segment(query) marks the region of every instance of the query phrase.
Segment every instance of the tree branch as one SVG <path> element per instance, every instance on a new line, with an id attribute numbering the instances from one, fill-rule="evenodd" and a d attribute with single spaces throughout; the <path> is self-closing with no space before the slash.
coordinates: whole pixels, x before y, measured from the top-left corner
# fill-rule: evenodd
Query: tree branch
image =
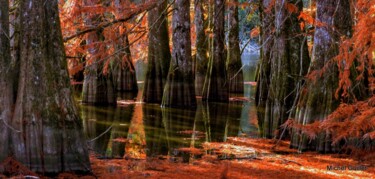
<path id="1" fill-rule="evenodd" d="M 157 1 L 156 0 L 152 0 L 151 2 L 141 5 L 130 13 L 129 15 L 123 18 L 117 19 L 110 22 L 104 23 L 105 24 L 100 24 L 97 26 L 80 31 L 75 34 L 69 36 L 64 38 L 64 42 L 66 42 L 84 34 L 108 27 L 118 23 L 125 22 L 133 18 L 139 14 L 145 11 L 148 11 L 156 7 L 157 3 Z"/>

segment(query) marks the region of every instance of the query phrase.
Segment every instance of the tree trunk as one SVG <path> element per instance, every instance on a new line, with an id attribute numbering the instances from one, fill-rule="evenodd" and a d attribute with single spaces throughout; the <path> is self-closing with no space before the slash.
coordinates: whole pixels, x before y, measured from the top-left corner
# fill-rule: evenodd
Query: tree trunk
<path id="1" fill-rule="evenodd" d="M 316 25 L 314 37 L 313 57 L 311 66 L 309 70 L 311 75 L 316 74 L 314 79 L 308 79 L 306 88 L 301 93 L 301 95 L 295 115 L 295 122 L 299 124 L 307 124 L 312 123 L 315 121 L 323 120 L 334 110 L 338 107 L 340 100 L 333 97 L 338 86 L 338 68 L 334 63 L 329 61 L 338 54 L 339 41 L 341 36 L 350 34 L 352 25 L 352 20 L 350 12 L 350 5 L 349 0 L 343 0 L 339 1 L 333 0 L 318 0 L 317 4 L 316 21 L 325 25 Z M 294 130 L 292 136 L 291 147 L 304 151 L 308 149 L 315 150 L 325 153 L 337 151 L 336 146 L 331 146 L 331 139 L 329 133 L 320 133 L 317 138 L 310 143 L 306 136 L 301 134 L 299 130 Z M 329 67 L 325 69 L 323 75 L 319 75 L 325 65 Z"/>
<path id="2" fill-rule="evenodd" d="M 120 64 L 116 70 L 117 70 L 116 75 L 116 87 L 117 91 L 137 92 L 138 90 L 136 75 L 135 68 L 132 60 L 129 41 L 127 31 L 126 25 L 124 24 L 119 27 L 115 32 L 122 36 L 121 37 L 116 43 L 117 43 L 115 46 L 116 50 L 120 50 L 123 52 L 118 54 Z M 118 19 L 124 18 L 124 13 L 123 11 L 119 9 L 114 14 L 117 20 Z M 121 2 L 124 0 L 115 0 L 112 5 L 116 8 L 121 8 L 124 2 Z"/>
<path id="3" fill-rule="evenodd" d="M 277 132 L 281 124 L 282 124 L 288 119 L 290 110 L 293 108 L 295 99 L 300 88 L 303 76 L 307 73 L 308 65 L 310 60 L 308 54 L 308 50 L 306 40 L 303 36 L 300 36 L 301 30 L 298 19 L 299 12 L 302 11 L 303 5 L 302 1 L 294 0 L 290 0 L 285 3 L 281 0 L 277 0 L 274 6 L 275 18 L 272 23 L 274 23 L 275 31 L 273 36 L 265 37 L 261 37 L 265 40 L 273 40 L 273 42 L 270 50 L 267 46 L 263 53 L 270 53 L 268 54 L 262 54 L 262 60 L 270 64 L 263 64 L 264 66 L 260 68 L 266 72 L 260 71 L 259 88 L 257 89 L 267 90 L 267 92 L 257 92 L 258 94 L 267 95 L 266 101 L 258 101 L 260 113 L 264 111 L 264 113 L 258 116 L 258 119 L 262 125 L 261 127 L 263 132 L 261 136 L 269 138 L 278 136 Z M 287 3 L 296 5 L 299 10 L 295 12 L 290 12 L 287 8 L 288 4 Z M 264 24 L 268 23 L 268 15 L 264 15 Z M 263 36 L 269 33 L 268 28 L 263 35 Z M 257 98 L 257 100 L 264 100 L 264 95 L 263 98 Z M 269 77 L 263 75 L 269 73 Z M 273 39 L 264 39 L 271 37 Z M 261 84 L 266 82 L 269 84 Z"/>
<path id="4" fill-rule="evenodd" d="M 159 3 L 157 7 L 149 11 L 148 18 L 148 22 L 150 30 L 149 32 L 148 59 L 148 63 L 145 82 L 143 92 L 143 101 L 147 103 L 156 103 L 161 104 L 163 96 L 163 92 L 167 77 L 171 56 L 169 45 L 168 29 L 167 16 L 167 0 L 159 0 Z"/>
<path id="5" fill-rule="evenodd" d="M 195 91 L 196 95 L 202 95 L 203 86 L 207 69 L 208 59 L 207 55 L 208 49 L 208 39 L 206 35 L 207 24 L 205 19 L 204 18 L 204 13 L 203 1 L 201 0 L 195 0 L 194 2 L 195 14 L 194 20 L 196 33 L 196 41 L 195 45 L 196 49 L 195 60 L 196 65 L 195 78 Z"/>
<path id="6" fill-rule="evenodd" d="M 215 0 L 214 3 L 213 33 L 213 45 L 211 54 L 208 65 L 204 86 L 203 91 L 202 100 L 205 101 L 228 102 L 229 98 L 228 82 L 227 75 L 225 65 L 226 56 L 224 43 L 225 39 L 224 28 L 224 22 L 225 0 Z"/>
<path id="7" fill-rule="evenodd" d="M 125 34 L 124 41 L 122 43 L 125 49 L 125 55 L 121 57 L 122 56 L 120 56 L 122 63 L 119 67 L 117 74 L 117 89 L 118 91 L 137 92 L 138 90 L 136 75 L 135 69 L 134 65 L 132 61 L 130 47 L 129 43 L 128 36 L 129 35 Z"/>
<path id="8" fill-rule="evenodd" d="M 194 78 L 192 66 L 191 46 L 190 27 L 190 4 L 189 0 L 176 0 L 172 23 L 173 29 L 173 45 L 172 60 L 170 66 L 166 85 L 164 91 L 162 105 L 166 107 L 196 107 L 196 102 L 194 82 Z"/>
<path id="9" fill-rule="evenodd" d="M 114 84 L 112 80 L 112 75 L 110 71 L 107 75 L 103 75 L 103 63 L 97 58 L 101 56 L 98 55 L 99 47 L 97 43 L 104 38 L 101 31 L 97 31 L 95 32 L 91 32 L 87 34 L 86 45 L 90 46 L 88 50 L 88 54 L 86 59 L 85 74 L 83 85 L 82 100 L 83 103 L 95 105 L 116 105 L 116 100 Z M 92 25 L 98 18 L 97 16 L 89 17 L 93 15 L 87 14 L 87 21 L 88 25 Z M 85 5 L 89 6 L 99 4 L 95 2 L 97 1 L 92 1 L 86 0 Z"/>
<path id="10" fill-rule="evenodd" d="M 267 98 L 270 81 L 270 77 L 271 51 L 274 45 L 274 41 L 272 40 L 274 37 L 272 30 L 275 26 L 274 21 L 274 11 L 271 5 L 271 0 L 262 0 L 259 5 L 260 17 L 261 21 L 260 44 L 263 46 L 260 50 L 260 58 L 258 66 L 256 77 L 257 84 L 256 89 L 255 99 L 255 103 L 257 107 L 257 111 L 259 131 L 260 136 L 264 136 L 263 126 L 264 122 L 266 105 Z"/>
<path id="11" fill-rule="evenodd" d="M 58 3 L 56 0 L 46 1 L 27 0 L 21 1 L 20 38 L 22 41 L 20 48 L 20 76 L 18 86 L 18 91 L 14 114 L 12 121 L 13 128 L 19 132 L 14 131 L 10 133 L 12 138 L 12 153 L 15 158 L 34 171 L 46 173 L 55 173 L 67 171 L 79 171 L 88 172 L 90 169 L 87 147 L 82 132 L 82 124 L 72 97 L 70 86 L 59 18 Z"/>
<path id="12" fill-rule="evenodd" d="M 11 55 L 11 59 L 12 59 L 11 63 L 13 79 L 13 94 L 17 94 L 17 85 L 20 72 L 20 50 L 20 42 L 21 44 L 19 30 L 20 32 L 20 9 L 19 5 L 18 0 L 10 0 L 9 3 L 10 8 L 13 12 L 9 14 L 10 25 L 9 30 L 10 28 L 10 36 L 8 37 L 13 37 L 10 39 Z M 17 95 L 13 95 L 14 98 Z"/>
<path id="13" fill-rule="evenodd" d="M 12 77 L 10 45 L 9 36 L 9 0 L 0 0 L 0 92 L 1 90 L 0 97 L 0 129 L 1 133 L 0 138 L 0 161 L 3 161 L 9 154 L 9 132 L 11 132 L 9 126 L 12 112 L 13 98 L 13 84 Z"/>
<path id="14" fill-rule="evenodd" d="M 239 33 L 238 10 L 238 0 L 230 0 L 231 6 L 229 7 L 228 18 L 229 23 L 228 25 L 229 29 L 228 40 L 228 55 L 226 65 L 228 74 L 229 86 L 229 92 L 232 93 L 243 94 L 244 90 L 244 81 L 243 76 L 241 56 L 241 52 L 239 44 Z"/>

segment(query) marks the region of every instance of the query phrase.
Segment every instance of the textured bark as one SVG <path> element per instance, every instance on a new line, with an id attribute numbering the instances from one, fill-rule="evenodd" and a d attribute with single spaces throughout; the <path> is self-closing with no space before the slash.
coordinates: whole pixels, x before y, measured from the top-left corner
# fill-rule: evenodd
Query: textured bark
<path id="1" fill-rule="evenodd" d="M 136 74 L 135 68 L 133 63 L 131 54 L 129 41 L 128 36 L 126 32 L 116 43 L 116 47 L 115 45 L 116 50 L 120 50 L 123 52 L 118 54 L 118 56 L 120 64 L 118 67 L 116 74 L 116 87 L 117 91 L 121 91 L 136 92 L 138 91 L 138 87 L 137 83 Z M 124 12 L 120 10 L 119 10 L 114 13 L 116 18 L 116 19 L 120 19 L 124 18 Z M 116 7 L 121 7 L 121 5 L 123 0 L 115 0 L 113 5 Z M 121 25 L 118 30 L 117 28 L 117 33 L 120 34 L 120 28 L 122 28 L 125 32 L 126 30 L 126 25 Z"/>
<path id="2" fill-rule="evenodd" d="M 172 25 L 173 27 L 173 47 L 172 58 L 170 66 L 166 85 L 164 91 L 162 105 L 166 107 L 196 107 L 196 102 L 192 61 L 191 50 L 190 23 L 190 4 L 189 0 L 176 0 L 174 7 L 175 9 L 173 15 Z"/>
<path id="3" fill-rule="evenodd" d="M 302 78 L 307 72 L 310 59 L 309 60 L 306 38 L 299 35 L 302 33 L 299 25 L 298 16 L 303 7 L 302 1 L 294 0 L 286 1 L 289 3 L 296 4 L 298 8 L 298 12 L 289 12 L 282 0 L 277 0 L 274 6 L 275 18 L 273 21 L 267 21 L 271 19 L 268 14 L 264 14 L 263 19 L 264 25 L 268 23 L 274 23 L 275 31 L 273 36 L 264 36 L 268 33 L 270 33 L 269 29 L 265 30 L 264 34 L 262 34 L 264 41 L 270 40 L 274 41 L 269 44 L 266 41 L 266 46 L 263 52 L 261 64 L 260 75 L 258 79 L 259 85 L 257 90 L 266 90 L 266 92 L 258 91 L 257 94 L 257 102 L 260 115 L 258 115 L 258 120 L 261 121 L 262 135 L 264 137 L 271 138 L 279 135 L 275 131 L 279 130 L 279 126 L 285 122 L 289 116 L 289 112 L 293 107 L 296 98 L 302 82 Z M 268 3 L 265 7 L 270 8 Z M 265 76 L 266 73 L 270 76 Z M 273 39 L 267 39 L 271 37 Z"/>
<path id="4" fill-rule="evenodd" d="M 120 65 L 120 69 L 118 69 L 117 76 L 117 90 L 120 91 L 137 92 L 138 90 L 136 75 L 135 69 L 134 65 L 132 61 L 130 47 L 128 37 L 128 35 L 126 34 L 122 43 L 125 49 L 124 52 L 125 53 L 122 57 L 120 56 L 121 61 L 122 59 L 122 65 Z"/>
<path id="5" fill-rule="evenodd" d="M 19 5 L 18 0 L 10 0 L 9 3 L 10 8 L 13 12 L 9 14 L 10 25 L 9 30 L 10 28 L 10 36 L 8 37 L 13 37 L 10 39 L 11 53 L 11 64 L 12 70 L 13 86 L 13 94 L 17 94 L 17 85 L 20 72 L 20 58 L 20 37 L 20 33 L 19 35 L 20 27 L 20 9 Z M 13 95 L 14 97 L 17 95 Z"/>
<path id="6" fill-rule="evenodd" d="M 226 65 L 228 74 L 229 86 L 229 92 L 232 93 L 243 94 L 244 90 L 244 81 L 243 76 L 241 56 L 241 52 L 239 44 L 239 32 L 238 9 L 238 0 L 230 0 L 231 6 L 227 9 L 229 10 L 228 15 L 228 19 L 229 23 L 228 25 L 229 29 L 228 40 L 228 55 Z"/>
<path id="7" fill-rule="evenodd" d="M 263 132 L 263 127 L 265 115 L 266 111 L 265 111 L 268 92 L 270 81 L 270 73 L 271 51 L 274 44 L 273 40 L 269 40 L 274 38 L 274 34 L 272 32 L 275 26 L 274 21 L 274 11 L 271 5 L 271 0 L 263 0 L 259 6 L 260 15 L 261 21 L 261 25 L 260 44 L 262 44 L 262 48 L 260 50 L 260 59 L 257 71 L 256 78 L 257 82 L 255 98 L 255 103 L 257 107 L 258 124 L 260 136 L 263 136 L 264 130 Z"/>
<path id="8" fill-rule="evenodd" d="M 12 76 L 10 47 L 9 34 L 9 7 L 8 0 L 0 0 L 0 92 L 1 90 L 0 97 L 0 132 L 1 130 L 0 139 L 0 162 L 8 156 L 9 152 L 9 135 L 10 129 L 8 126 L 10 123 L 11 114 L 13 102 L 13 96 L 12 83 L 13 85 Z"/>
<path id="9" fill-rule="evenodd" d="M 20 78 L 19 78 L 17 99 L 15 105 L 14 115 L 12 121 L 13 128 L 19 131 L 11 133 L 12 141 L 12 153 L 15 159 L 21 162 L 32 170 L 37 172 L 54 173 L 66 171 L 78 171 L 89 172 L 90 166 L 87 149 L 82 133 L 82 124 L 80 119 L 72 97 L 69 81 L 58 11 L 58 2 L 55 0 L 47 1 L 25 0 L 20 3 L 21 11 L 20 38 L 22 41 L 20 48 Z"/>
<path id="10" fill-rule="evenodd" d="M 168 29 L 167 18 L 167 0 L 159 0 L 157 7 L 149 11 L 148 18 L 148 22 L 150 30 L 148 40 L 149 38 L 148 53 L 148 63 L 143 93 L 143 101 L 147 103 L 156 103 L 160 104 L 162 102 L 163 92 L 167 77 L 171 56 L 169 45 Z"/>
<path id="11" fill-rule="evenodd" d="M 301 96 L 296 110 L 295 119 L 296 123 L 303 124 L 308 124 L 319 120 L 323 120 L 334 110 L 338 107 L 340 101 L 334 97 L 335 91 L 338 85 L 338 70 L 336 65 L 328 62 L 338 54 L 339 41 L 341 36 L 350 34 L 352 25 L 352 20 L 350 12 L 350 5 L 349 0 L 343 0 L 339 1 L 333 0 L 317 0 L 317 7 L 316 20 L 324 24 L 324 25 L 316 27 L 314 36 L 313 57 L 310 72 L 319 72 L 326 65 L 330 66 L 324 71 L 322 76 L 318 75 L 316 79 L 307 81 L 307 87 L 301 92 Z M 291 147 L 297 148 L 301 151 L 309 150 L 316 150 L 324 153 L 337 151 L 337 146 L 331 146 L 330 133 L 322 133 L 314 140 L 310 142 L 305 135 L 301 135 L 300 131 L 294 129 L 292 137 Z"/>
<path id="12" fill-rule="evenodd" d="M 194 19 L 196 35 L 196 41 L 195 45 L 196 49 L 195 60 L 196 67 L 195 76 L 195 91 L 196 95 L 202 95 L 203 86 L 207 69 L 208 59 L 207 55 L 208 49 L 208 39 L 205 32 L 207 28 L 207 22 L 204 17 L 204 4 L 203 0 L 195 0 L 194 3 L 195 15 Z"/>
<path id="13" fill-rule="evenodd" d="M 224 43 L 225 39 L 224 28 L 224 22 L 225 0 L 215 0 L 214 3 L 213 34 L 213 44 L 211 55 L 209 62 L 204 85 L 202 99 L 204 101 L 229 102 L 229 95 L 227 74 L 225 64 L 226 56 Z"/>
<path id="14" fill-rule="evenodd" d="M 116 105 L 116 100 L 114 84 L 112 80 L 112 75 L 110 71 L 106 76 L 102 72 L 103 66 L 103 62 L 100 62 L 100 59 L 98 59 L 98 45 L 92 45 L 104 39 L 101 31 L 97 31 L 95 32 L 91 32 L 87 34 L 86 44 L 90 46 L 88 50 L 88 54 L 86 59 L 85 74 L 83 83 L 82 100 L 83 103 L 95 105 Z M 96 16 L 90 18 L 91 14 L 87 14 L 87 18 L 86 22 L 90 25 L 99 17 Z M 87 0 L 84 4 L 88 6 L 97 4 L 97 1 L 91 1 Z"/>

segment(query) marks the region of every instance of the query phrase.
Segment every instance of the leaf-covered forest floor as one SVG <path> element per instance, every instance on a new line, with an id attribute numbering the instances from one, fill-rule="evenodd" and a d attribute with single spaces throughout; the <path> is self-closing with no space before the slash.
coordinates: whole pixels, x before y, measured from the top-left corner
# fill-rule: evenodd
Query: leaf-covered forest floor
<path id="1" fill-rule="evenodd" d="M 131 160 L 101 160 L 91 157 L 94 174 L 99 177 L 110 178 L 192 178 L 370 178 L 375 177 L 375 158 L 369 155 L 360 157 L 353 157 L 341 154 L 319 154 L 315 152 L 307 152 L 299 155 L 296 150 L 289 149 L 289 142 L 281 141 L 277 147 L 273 148 L 275 141 L 264 139 L 236 138 L 229 138 L 226 143 L 213 143 L 207 144 L 203 147 L 212 151 L 213 155 L 203 155 L 202 158 L 193 160 L 188 163 L 176 162 L 166 158 L 165 159 Z M 362 167 L 357 171 L 348 169 L 344 170 L 331 171 L 327 170 L 327 166 L 345 166 Z M 201 151 L 198 149 L 190 149 L 190 152 L 199 155 Z M 186 148 L 182 150 L 188 151 Z"/>
<path id="2" fill-rule="evenodd" d="M 188 163 L 184 163 L 181 158 L 169 158 L 165 156 L 143 160 L 129 159 L 97 159 L 93 153 L 90 157 L 93 171 L 93 175 L 80 176 L 67 173 L 60 174 L 57 178 L 109 178 L 113 179 L 120 178 L 179 178 L 177 179 L 189 178 L 289 178 L 375 178 L 375 155 L 367 154 L 363 156 L 358 155 L 354 156 L 339 154 L 321 154 L 314 152 L 306 152 L 300 155 L 295 149 L 289 149 L 289 143 L 285 141 L 281 141 L 275 148 L 275 141 L 266 139 L 236 138 L 230 138 L 224 143 L 208 143 L 204 144 L 204 150 L 186 148 L 180 150 L 185 152 L 192 153 Z M 327 166 L 346 166 L 346 170 L 327 170 Z M 32 175 L 32 173 L 18 172 L 18 176 Z M 349 170 L 348 166 L 355 167 L 361 170 Z M 206 154 L 207 149 L 212 154 Z M 194 156 L 202 156 L 195 159 Z"/>

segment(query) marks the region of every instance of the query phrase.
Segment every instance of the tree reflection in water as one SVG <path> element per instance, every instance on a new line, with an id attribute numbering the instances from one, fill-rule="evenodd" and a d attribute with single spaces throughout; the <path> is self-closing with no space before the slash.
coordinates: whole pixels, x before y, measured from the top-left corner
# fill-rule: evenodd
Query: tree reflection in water
<path id="1" fill-rule="evenodd" d="M 225 141 L 228 137 L 241 135 L 243 129 L 249 129 L 254 127 L 247 127 L 251 123 L 243 121 L 249 121 L 248 110 L 242 108 L 250 107 L 242 102 L 218 103 L 203 103 L 199 100 L 197 110 L 162 108 L 158 105 L 138 103 L 139 95 L 135 101 L 133 97 L 127 96 L 123 105 L 116 106 L 118 108 L 106 107 L 100 107 L 82 106 L 81 113 L 84 123 L 85 133 L 92 150 L 96 153 L 97 157 L 116 158 L 127 158 L 144 159 L 147 157 L 164 157 L 166 156 L 172 160 L 177 160 L 190 161 L 202 154 L 193 154 L 189 151 L 179 150 L 182 148 L 196 148 L 201 149 L 204 142 L 220 142 Z"/>

